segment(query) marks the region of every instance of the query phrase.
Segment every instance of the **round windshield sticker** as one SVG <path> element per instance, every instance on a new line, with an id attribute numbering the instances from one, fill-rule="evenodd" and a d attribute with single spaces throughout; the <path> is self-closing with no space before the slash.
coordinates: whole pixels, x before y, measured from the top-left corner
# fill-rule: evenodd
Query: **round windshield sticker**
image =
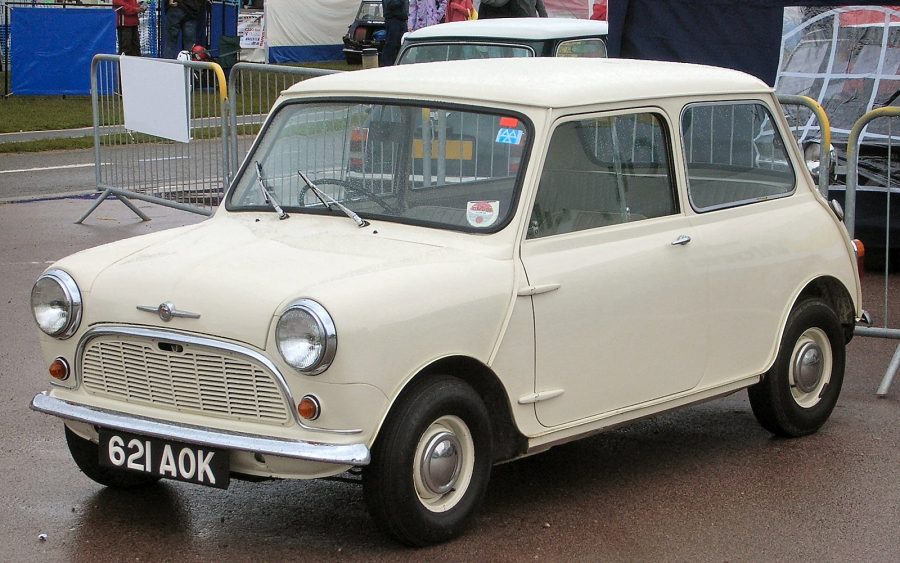
<path id="1" fill-rule="evenodd" d="M 495 223 L 499 214 L 499 201 L 471 201 L 467 203 L 467 210 L 466 217 L 469 224 L 474 227 L 483 228 L 489 227 Z"/>

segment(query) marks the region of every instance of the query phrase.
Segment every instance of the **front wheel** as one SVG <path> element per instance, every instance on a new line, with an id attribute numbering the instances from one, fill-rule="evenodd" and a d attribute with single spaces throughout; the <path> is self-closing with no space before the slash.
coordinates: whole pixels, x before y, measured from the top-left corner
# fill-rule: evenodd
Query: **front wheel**
<path id="1" fill-rule="evenodd" d="M 447 376 L 436 376 L 418 384 L 409 391 L 392 411 L 381 430 L 372 452 L 372 463 L 364 470 L 363 483 L 367 507 L 376 524 L 385 532 L 404 543 L 415 546 L 429 545 L 453 538 L 463 531 L 481 502 L 488 483 L 492 464 L 490 420 L 483 402 L 472 388 L 458 379 Z"/>
<path id="2" fill-rule="evenodd" d="M 66 426 L 65 431 L 66 440 L 72 457 L 79 469 L 88 477 L 98 483 L 108 487 L 125 489 L 145 487 L 158 482 L 160 477 L 101 466 L 99 462 L 99 456 L 98 445 L 77 435 Z"/>
<path id="3" fill-rule="evenodd" d="M 845 340 L 841 324 L 832 307 L 821 300 L 814 299 L 801 302 L 790 313 L 775 363 L 759 383 L 747 389 L 753 412 L 760 424 L 774 434 L 787 437 L 796 437 L 816 432 L 828 419 L 837 401 L 842 385 L 845 363 Z"/>

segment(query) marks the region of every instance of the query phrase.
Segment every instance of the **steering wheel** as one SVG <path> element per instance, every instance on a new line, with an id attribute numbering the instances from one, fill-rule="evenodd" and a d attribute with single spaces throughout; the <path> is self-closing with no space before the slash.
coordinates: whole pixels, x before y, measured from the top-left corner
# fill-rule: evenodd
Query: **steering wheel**
<path id="1" fill-rule="evenodd" d="M 323 179 L 315 184 L 321 189 L 321 185 L 331 185 L 338 186 L 350 192 L 366 198 L 376 203 L 386 211 L 395 214 L 400 213 L 397 209 L 388 203 L 381 197 L 361 187 L 355 185 L 345 180 L 336 179 Z M 299 190 L 298 202 L 302 205 L 306 200 L 306 195 L 309 190 L 309 186 L 305 185 Z"/>

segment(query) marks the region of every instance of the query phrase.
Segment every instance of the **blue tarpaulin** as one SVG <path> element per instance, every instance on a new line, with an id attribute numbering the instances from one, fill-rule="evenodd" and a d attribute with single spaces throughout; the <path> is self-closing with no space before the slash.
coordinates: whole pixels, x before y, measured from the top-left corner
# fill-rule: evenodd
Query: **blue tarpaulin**
<path id="1" fill-rule="evenodd" d="M 13 39 L 10 48 L 12 93 L 19 95 L 86 95 L 90 93 L 90 70 L 92 57 L 97 53 L 116 54 L 116 33 L 114 12 L 108 9 L 13 8 L 11 12 L 10 33 Z"/>

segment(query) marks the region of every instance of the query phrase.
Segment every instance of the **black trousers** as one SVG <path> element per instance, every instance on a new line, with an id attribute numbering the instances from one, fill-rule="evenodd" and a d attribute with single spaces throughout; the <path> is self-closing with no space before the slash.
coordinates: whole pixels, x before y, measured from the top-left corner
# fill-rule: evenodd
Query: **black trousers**
<path id="1" fill-rule="evenodd" d="M 117 27 L 118 49 L 119 53 L 122 54 L 132 56 L 140 56 L 141 54 L 138 26 L 134 26 L 132 27 Z"/>
<path id="2" fill-rule="evenodd" d="M 392 66 L 394 63 L 398 54 L 403 35 L 407 30 L 407 21 L 393 18 L 386 18 L 385 22 L 386 26 L 386 36 L 381 55 L 380 66 Z"/>

